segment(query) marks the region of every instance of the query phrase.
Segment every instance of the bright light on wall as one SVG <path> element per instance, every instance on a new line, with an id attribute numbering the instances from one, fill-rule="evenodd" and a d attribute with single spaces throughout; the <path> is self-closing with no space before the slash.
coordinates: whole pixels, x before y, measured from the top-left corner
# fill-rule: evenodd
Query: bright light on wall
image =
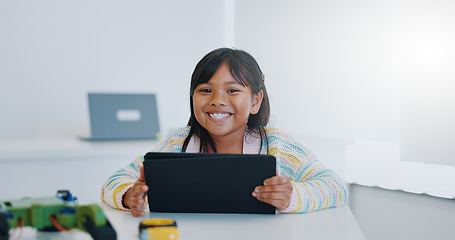
<path id="1" fill-rule="evenodd" d="M 453 13 L 455 9 L 455 3 L 444 1 L 429 2 L 431 1 L 411 2 L 404 2 L 403 14 L 402 37 L 403 42 L 402 53 L 402 132 L 401 136 L 402 156 L 402 161 L 415 161 L 442 164 L 455 165 L 453 157 L 455 153 L 455 129 L 454 125 L 455 119 L 455 19 Z"/>

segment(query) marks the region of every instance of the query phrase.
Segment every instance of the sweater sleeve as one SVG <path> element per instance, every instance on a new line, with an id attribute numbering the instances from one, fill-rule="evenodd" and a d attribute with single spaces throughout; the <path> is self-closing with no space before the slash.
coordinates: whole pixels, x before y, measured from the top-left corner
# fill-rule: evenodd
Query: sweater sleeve
<path id="1" fill-rule="evenodd" d="M 123 206 L 123 195 L 130 189 L 140 176 L 140 168 L 143 164 L 144 158 L 142 156 L 137 158 L 125 167 L 122 168 L 113 173 L 107 180 L 102 187 L 101 192 L 101 198 L 103 202 L 114 208 L 122 210 L 130 210 Z M 175 132 L 171 134 L 152 151 L 155 152 L 176 152 L 181 151 L 181 146 L 183 142 L 185 131 L 181 130 Z"/>
<path id="2" fill-rule="evenodd" d="M 284 213 L 301 213 L 314 211 L 342 206 L 346 204 L 348 196 L 344 183 L 338 175 L 332 170 L 327 168 L 319 161 L 314 153 L 309 151 L 297 143 L 286 134 L 281 133 L 272 135 L 270 139 L 272 143 L 269 149 L 269 154 L 276 156 L 278 168 L 281 174 L 289 177 L 293 186 L 293 190 L 289 206 L 281 212 Z"/>
<path id="3" fill-rule="evenodd" d="M 143 163 L 143 157 L 137 157 L 135 160 L 125 167 L 118 170 L 111 175 L 102 187 L 101 194 L 102 201 L 114 208 L 122 210 L 130 210 L 123 206 L 123 196 L 133 185 L 140 175 L 140 167 Z"/>

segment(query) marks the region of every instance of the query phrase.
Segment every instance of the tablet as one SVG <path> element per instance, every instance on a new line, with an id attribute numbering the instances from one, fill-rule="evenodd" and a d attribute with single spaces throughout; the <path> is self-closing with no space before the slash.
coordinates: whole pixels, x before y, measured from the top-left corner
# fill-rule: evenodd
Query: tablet
<path id="1" fill-rule="evenodd" d="M 275 207 L 256 199 L 252 194 L 256 186 L 262 185 L 264 180 L 276 175 L 276 160 L 274 156 L 268 155 L 218 154 L 196 153 L 161 153 L 149 152 L 144 157 L 144 171 L 146 184 L 149 188 L 147 194 L 150 212 L 208 213 L 242 213 L 275 214 Z"/>

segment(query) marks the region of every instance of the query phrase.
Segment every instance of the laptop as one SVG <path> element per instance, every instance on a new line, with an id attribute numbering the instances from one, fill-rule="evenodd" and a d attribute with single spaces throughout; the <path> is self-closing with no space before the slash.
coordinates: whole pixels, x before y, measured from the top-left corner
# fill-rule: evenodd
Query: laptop
<path id="1" fill-rule="evenodd" d="M 156 98 L 155 94 L 132 94 L 110 93 L 88 93 L 88 97 L 90 121 L 91 136 L 80 139 L 93 141 L 112 140 L 154 139 L 157 139 L 160 131 L 159 126 Z"/>
<path id="2" fill-rule="evenodd" d="M 256 199 L 252 194 L 256 186 L 262 185 L 264 180 L 276 175 L 276 160 L 274 156 L 268 155 L 218 154 L 194 153 L 161 153 L 149 152 L 144 157 L 144 171 L 146 184 L 149 188 L 147 195 L 150 212 L 207 213 L 230 213 L 275 214 L 275 207 Z"/>

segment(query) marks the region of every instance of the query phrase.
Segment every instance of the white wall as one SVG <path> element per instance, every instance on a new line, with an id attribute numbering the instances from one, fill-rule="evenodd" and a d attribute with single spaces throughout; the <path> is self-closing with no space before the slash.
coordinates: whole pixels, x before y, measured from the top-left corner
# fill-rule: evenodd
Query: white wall
<path id="1" fill-rule="evenodd" d="M 137 1 L 130 3 L 119 1 L 88 1 L 66 2 L 48 0 L 37 2 L 8 0 L 0 2 L 0 140 L 36 138 L 43 126 L 55 125 L 88 126 L 87 91 L 137 92 L 153 92 L 158 94 L 161 127 L 164 131 L 184 125 L 189 115 L 188 104 L 188 88 L 190 76 L 196 62 L 208 51 L 224 45 L 232 45 L 250 52 L 256 57 L 264 71 L 272 105 L 272 124 L 289 131 L 299 139 L 343 139 L 351 142 L 355 139 L 368 139 L 401 143 L 403 159 L 455 165 L 452 159 L 455 131 L 451 124 L 455 119 L 453 104 L 455 85 L 455 49 L 453 43 L 455 39 L 455 2 L 445 0 L 395 1 L 296 1 L 231 0 L 217 1 L 202 0 L 190 1 Z"/>
<path id="2" fill-rule="evenodd" d="M 363 1 L 269 1 L 251 0 L 237 2 L 237 45 L 250 51 L 257 56 L 264 69 L 276 123 L 294 133 L 314 137 L 351 139 L 362 138 L 386 139 L 393 141 L 399 141 L 399 107 L 396 103 L 399 99 L 399 60 L 396 53 L 399 46 L 395 39 L 398 29 L 394 22 L 399 16 L 396 1 L 367 2 Z"/>
<path id="3" fill-rule="evenodd" d="M 302 138 L 343 139 L 350 141 L 364 139 L 399 143 L 402 148 L 402 159 L 409 161 L 420 161 L 455 165 L 453 158 L 455 141 L 453 124 L 455 120 L 454 99 L 455 81 L 455 47 L 455 3 L 451 1 L 406 0 L 366 1 L 357 0 L 339 1 L 324 0 L 320 1 L 306 1 L 290 0 L 278 1 L 244 0 L 236 2 L 236 46 L 251 52 L 258 60 L 264 71 L 271 100 L 275 124 Z"/>
<path id="4" fill-rule="evenodd" d="M 88 126 L 87 91 L 118 92 L 148 92 L 157 93 L 161 127 L 164 131 L 185 125 L 189 116 L 189 84 L 192 71 L 198 60 L 210 50 L 223 46 L 225 42 L 225 31 L 224 2 L 207 0 L 177 1 L 87 1 L 58 1 L 54 0 L 32 1 L 21 1 L 7 0 L 0 3 L 0 140 L 36 138 L 39 127 L 53 125 Z"/>
<path id="5" fill-rule="evenodd" d="M 454 125 L 455 119 L 455 17 L 455 2 L 446 0 L 430 1 L 423 1 L 403 0 L 403 17 L 402 26 L 403 40 L 402 44 L 403 62 L 402 75 L 403 83 L 402 92 L 403 106 L 401 127 L 402 137 L 401 145 L 402 149 L 402 159 L 406 161 L 430 162 L 436 164 L 455 165 L 455 147 L 455 129 Z"/>

